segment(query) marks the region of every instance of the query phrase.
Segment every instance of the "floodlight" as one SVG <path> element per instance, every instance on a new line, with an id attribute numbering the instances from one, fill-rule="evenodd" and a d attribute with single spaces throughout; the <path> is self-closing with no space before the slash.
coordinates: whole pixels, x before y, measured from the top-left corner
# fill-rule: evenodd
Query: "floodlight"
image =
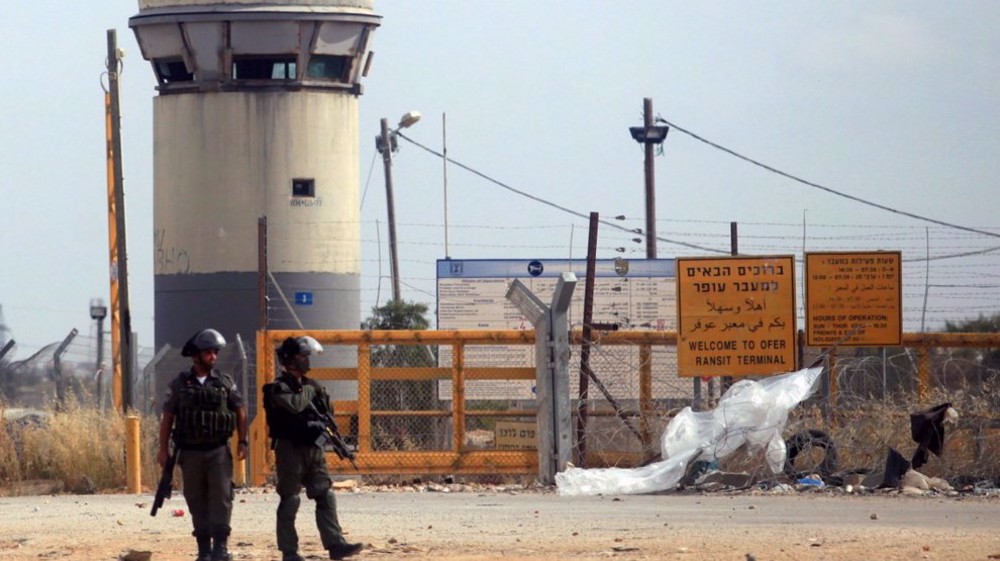
<path id="1" fill-rule="evenodd" d="M 410 111 L 402 116 L 399 121 L 398 128 L 407 128 L 411 126 L 417 122 L 421 119 L 421 113 L 418 111 Z"/>
<path id="2" fill-rule="evenodd" d="M 641 126 L 637 126 L 628 128 L 633 139 L 642 144 L 661 144 L 665 139 L 670 127 L 662 126 L 651 126 L 647 127 Z"/>

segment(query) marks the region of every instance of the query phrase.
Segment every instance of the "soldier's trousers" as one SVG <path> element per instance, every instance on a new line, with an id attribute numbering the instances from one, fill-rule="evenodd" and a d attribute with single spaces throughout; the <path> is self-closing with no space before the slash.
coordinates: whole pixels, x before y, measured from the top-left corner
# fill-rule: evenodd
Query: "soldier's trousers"
<path id="1" fill-rule="evenodd" d="M 278 549 L 284 552 L 296 552 L 298 548 L 298 537 L 295 527 L 295 519 L 301 502 L 300 493 L 304 487 L 308 498 L 316 501 L 315 520 L 323 547 L 328 550 L 344 541 L 336 510 L 336 503 L 324 453 L 320 447 L 310 444 L 306 445 L 278 439 L 275 446 L 277 484 L 276 489 L 280 499 L 278 507 L 276 524 Z"/>
<path id="2" fill-rule="evenodd" d="M 185 449 L 180 453 L 178 461 L 182 471 L 183 481 L 183 492 L 191 516 L 195 537 L 218 537 L 229 536 L 234 488 L 232 479 L 233 467 L 232 453 L 227 443 L 207 450 L 197 450 Z"/>

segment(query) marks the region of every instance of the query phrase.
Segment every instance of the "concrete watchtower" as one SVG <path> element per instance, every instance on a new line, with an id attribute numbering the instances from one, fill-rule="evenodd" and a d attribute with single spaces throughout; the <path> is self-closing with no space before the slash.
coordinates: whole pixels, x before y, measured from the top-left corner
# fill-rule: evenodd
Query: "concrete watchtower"
<path id="1" fill-rule="evenodd" d="M 145 59 L 151 62 L 158 84 L 154 105 L 155 338 L 157 349 L 168 343 L 177 348 L 195 331 L 209 326 L 252 343 L 258 324 L 258 219 L 266 215 L 268 223 L 266 247 L 269 268 L 295 314 L 290 312 L 276 290 L 270 293 L 270 328 L 297 329 L 296 315 L 307 329 L 355 329 L 359 326 L 360 252 L 358 99 L 371 59 L 371 35 L 380 22 L 369 0 L 139 0 L 139 13 L 129 20 Z"/>

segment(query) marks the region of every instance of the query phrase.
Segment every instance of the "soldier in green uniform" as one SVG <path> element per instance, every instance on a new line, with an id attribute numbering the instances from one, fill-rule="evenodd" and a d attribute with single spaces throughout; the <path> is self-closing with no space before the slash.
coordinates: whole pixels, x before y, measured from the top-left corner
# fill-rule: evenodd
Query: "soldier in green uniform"
<path id="1" fill-rule="evenodd" d="M 247 451 L 247 421 L 243 399 L 231 377 L 214 368 L 220 350 L 227 342 L 215 329 L 205 329 L 192 336 L 184 345 L 181 355 L 192 358 L 192 368 L 179 374 L 170 384 L 164 402 L 159 434 L 159 464 L 164 467 L 169 454 L 169 439 L 173 436 L 183 477 L 183 492 L 191 517 L 198 548 L 197 561 L 231 561 L 227 543 L 230 536 L 233 493 L 233 458 L 228 442 L 234 430 L 239 432 L 238 458 L 245 459 Z"/>
<path id="2" fill-rule="evenodd" d="M 316 442 L 325 425 L 319 420 L 311 408 L 330 414 L 330 398 L 320 384 L 304 375 L 310 370 L 309 355 L 321 353 L 323 348 L 313 337 L 303 336 L 284 340 L 277 352 L 282 371 L 278 379 L 264 386 L 264 402 L 267 421 L 276 463 L 277 489 L 280 499 L 277 511 L 277 544 L 282 553 L 282 561 L 304 561 L 298 553 L 298 537 L 295 527 L 295 520 L 300 504 L 300 492 L 304 486 L 308 498 L 316 501 L 315 517 L 323 547 L 328 551 L 331 559 L 343 559 L 362 551 L 363 543 L 346 543 L 337 517 L 335 498 L 323 448 Z"/>

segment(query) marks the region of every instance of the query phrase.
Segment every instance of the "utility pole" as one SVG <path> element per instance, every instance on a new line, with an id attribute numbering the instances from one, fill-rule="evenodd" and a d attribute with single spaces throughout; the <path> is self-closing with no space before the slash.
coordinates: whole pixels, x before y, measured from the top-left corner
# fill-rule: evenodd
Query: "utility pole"
<path id="1" fill-rule="evenodd" d="M 444 240 L 445 258 L 450 260 L 450 255 L 448 237 L 448 177 L 447 173 L 448 163 L 447 149 L 446 130 L 446 113 L 442 113 L 442 133 L 443 189 L 444 215 Z"/>
<path id="2" fill-rule="evenodd" d="M 114 404 L 125 412 L 132 408 L 131 327 L 128 291 L 126 234 L 121 150 L 118 70 L 121 62 L 114 28 L 107 32 L 107 60 L 108 90 L 105 95 L 106 123 L 110 254 L 111 268 L 112 349 L 114 366 L 113 382 Z"/>
<path id="3" fill-rule="evenodd" d="M 651 98 L 644 98 L 643 120 L 645 124 L 641 127 L 630 127 L 630 132 L 634 140 L 644 145 L 645 212 L 646 259 L 653 259 L 657 257 L 655 220 L 656 216 L 655 201 L 654 146 L 662 144 L 668 133 L 668 127 L 655 125 Z"/>
<path id="4" fill-rule="evenodd" d="M 396 228 L 394 205 L 392 170 L 392 155 L 393 148 L 391 143 L 393 140 L 386 117 L 380 120 L 381 131 L 382 153 L 383 158 L 389 228 L 390 258 L 393 298 L 393 302 L 400 302 L 401 298 L 397 249 Z"/>
<path id="5" fill-rule="evenodd" d="M 591 212 L 589 218 L 589 229 L 583 315 L 582 338 L 580 353 L 580 369 L 578 384 L 577 428 L 576 437 L 579 466 L 586 467 L 586 427 L 588 419 L 589 377 L 593 375 L 589 362 L 592 342 L 594 286 L 596 275 L 596 260 L 597 240 L 599 221 L 599 213 Z"/>
<path id="6" fill-rule="evenodd" d="M 645 189 L 645 218 L 647 259 L 653 259 L 657 258 L 655 215 L 655 177 L 654 154 L 654 145 L 647 140 L 644 143 L 644 167 Z M 644 98 L 644 126 L 647 131 L 653 126 L 652 98 Z"/>

